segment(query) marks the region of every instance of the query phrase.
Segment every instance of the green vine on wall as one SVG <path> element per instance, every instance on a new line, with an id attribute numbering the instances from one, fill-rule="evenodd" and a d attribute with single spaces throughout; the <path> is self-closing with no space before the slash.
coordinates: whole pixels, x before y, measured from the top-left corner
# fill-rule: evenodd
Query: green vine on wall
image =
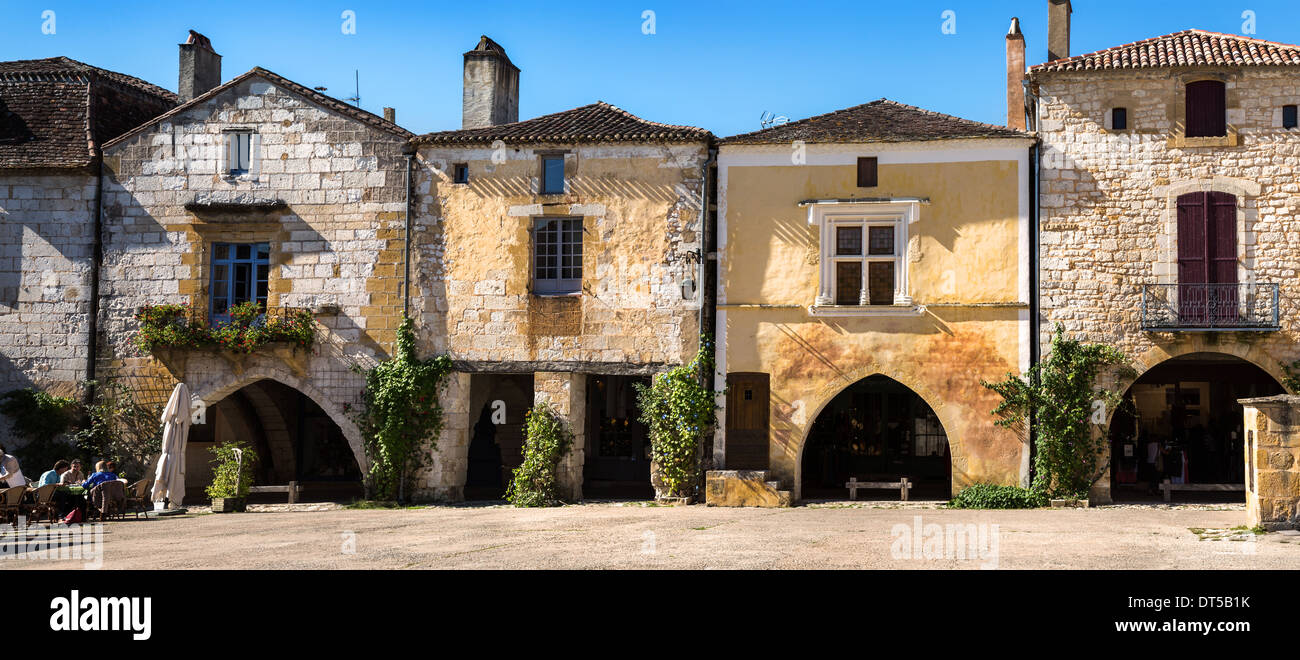
<path id="1" fill-rule="evenodd" d="M 1065 338 L 1063 327 L 1058 325 L 1052 341 L 1050 354 L 1040 363 L 1031 367 L 1026 379 L 1009 373 L 1004 381 L 992 383 L 981 380 L 981 384 L 1002 396 L 1003 400 L 992 412 L 1000 418 L 995 424 L 1005 427 L 1022 427 L 1032 419 L 1036 437 L 1032 489 L 1047 496 L 1086 500 L 1089 490 L 1106 471 L 1105 458 L 1109 443 L 1105 432 L 1093 433 L 1092 424 L 1105 425 L 1104 413 L 1119 405 L 1122 399 L 1121 393 L 1096 386 L 1097 377 L 1103 369 L 1118 366 L 1131 371 L 1123 354 L 1111 345 L 1087 344 Z M 1095 401 L 1102 402 L 1101 419 L 1094 405 Z"/>
<path id="2" fill-rule="evenodd" d="M 310 348 L 315 340 L 315 326 L 311 311 L 303 309 L 292 310 L 285 316 L 267 316 L 259 303 L 250 301 L 232 306 L 229 311 L 230 321 L 212 326 L 195 319 L 189 304 L 167 304 L 142 307 L 134 316 L 140 327 L 135 338 L 135 345 L 142 351 L 149 352 L 156 348 L 213 348 L 238 353 L 249 353 L 270 342 L 288 342 L 303 348 Z"/>
<path id="3" fill-rule="evenodd" d="M 572 434 L 554 410 L 544 403 L 538 403 L 526 415 L 522 464 L 513 471 L 513 477 L 507 489 L 506 499 L 517 507 L 535 507 L 556 506 L 562 503 L 563 498 L 558 485 L 558 468 L 560 460 L 566 455 L 572 444 Z"/>
<path id="4" fill-rule="evenodd" d="M 410 481 L 418 469 L 429 460 L 436 449 L 436 437 L 443 428 L 444 416 L 439 400 L 439 392 L 452 368 L 451 359 L 444 355 L 424 360 L 418 357 L 413 320 L 404 316 L 397 331 L 394 355 L 365 372 L 366 382 L 360 407 L 345 407 L 362 432 L 365 450 L 370 464 L 369 476 L 372 498 L 405 502 Z"/>
<path id="5" fill-rule="evenodd" d="M 716 424 L 715 392 L 705 384 L 713 372 L 713 353 L 711 337 L 702 335 L 698 355 L 689 363 L 655 375 L 649 387 L 635 383 L 642 420 L 648 427 L 656 476 L 667 488 L 666 497 L 693 497 L 699 480 L 704 439 L 711 433 Z"/>
<path id="6" fill-rule="evenodd" d="M 1300 392 L 1300 361 L 1296 361 L 1289 364 L 1284 363 L 1280 363 L 1281 368 L 1284 373 L 1282 384 L 1289 393 L 1295 393 Z"/>

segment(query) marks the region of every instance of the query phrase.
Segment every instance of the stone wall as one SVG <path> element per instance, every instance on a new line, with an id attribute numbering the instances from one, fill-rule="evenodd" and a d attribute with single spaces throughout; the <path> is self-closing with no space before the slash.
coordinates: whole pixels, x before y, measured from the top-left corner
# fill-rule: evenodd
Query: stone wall
<path id="1" fill-rule="evenodd" d="M 1240 400 L 1245 407 L 1246 456 L 1246 493 L 1248 526 L 1261 525 L 1270 530 L 1300 527 L 1300 397 L 1289 395 Z"/>
<path id="2" fill-rule="evenodd" d="M 0 175 L 0 393 L 33 385 L 64 397 L 77 394 L 88 373 L 96 178 L 87 173 L 36 172 Z M 7 419 L 0 419 L 0 443 L 12 448 Z"/>
<path id="3" fill-rule="evenodd" d="M 359 433 L 342 411 L 357 401 L 364 378 L 350 370 L 353 365 L 368 366 L 388 355 L 401 316 L 406 200 L 404 136 L 375 128 L 316 104 L 309 99 L 253 75 L 201 104 L 165 120 L 107 150 L 101 346 L 109 371 L 185 379 L 207 404 L 259 378 L 272 378 L 308 394 L 340 425 L 364 469 Z M 270 243 L 269 307 L 308 308 L 335 306 L 338 312 L 320 309 L 317 314 L 318 344 L 308 351 L 269 347 L 245 358 L 209 351 L 167 351 L 165 355 L 141 355 L 131 343 L 137 328 L 132 314 L 141 306 L 165 303 L 188 303 L 203 316 L 208 308 L 212 243 Z M 255 130 L 253 163 L 247 175 L 229 176 L 224 149 L 225 130 Z M 279 208 L 258 205 L 283 201 Z"/>
<path id="4" fill-rule="evenodd" d="M 1297 359 L 1295 319 L 1300 303 L 1287 286 L 1300 268 L 1300 236 L 1293 223 L 1300 206 L 1300 131 L 1280 128 L 1280 106 L 1300 101 L 1300 76 L 1290 70 L 1205 70 L 1190 78 L 1214 74 L 1226 78 L 1229 137 L 1220 146 L 1180 147 L 1184 74 L 1161 71 L 1040 75 L 1040 131 L 1044 150 L 1041 174 L 1041 261 L 1042 337 L 1045 346 L 1057 322 L 1075 338 L 1115 345 L 1137 361 L 1140 372 L 1167 358 L 1199 350 L 1252 355 L 1257 365 L 1277 375 L 1277 362 Z M 1141 330 L 1141 284 L 1176 283 L 1176 199 L 1181 193 L 1216 189 L 1238 196 L 1239 282 L 1282 283 L 1280 333 L 1231 333 L 1219 336 L 1190 333 L 1148 333 Z M 1109 109 L 1127 107 L 1130 131 L 1106 130 Z"/>

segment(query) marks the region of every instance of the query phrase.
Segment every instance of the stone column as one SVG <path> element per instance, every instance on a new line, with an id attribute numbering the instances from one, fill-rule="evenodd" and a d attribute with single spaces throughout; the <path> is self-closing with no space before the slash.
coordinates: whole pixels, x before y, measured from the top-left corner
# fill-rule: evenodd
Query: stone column
<path id="1" fill-rule="evenodd" d="M 535 372 L 534 377 L 534 402 L 549 404 L 565 424 L 572 435 L 573 441 L 569 452 L 560 460 L 557 477 L 561 495 L 567 501 L 581 500 L 585 450 L 586 392 L 587 374 L 567 372 Z"/>
<path id="2" fill-rule="evenodd" d="M 1244 450 L 1248 526 L 1261 525 L 1270 530 L 1300 528 L 1300 396 L 1289 395 L 1238 400 L 1244 407 Z"/>
<path id="3" fill-rule="evenodd" d="M 463 501 L 467 473 L 471 423 L 469 410 L 470 384 L 470 373 L 453 372 L 447 376 L 447 382 L 439 398 L 444 416 L 443 428 L 437 439 L 437 448 L 428 467 L 417 479 L 418 489 L 416 497 L 441 501 Z"/>

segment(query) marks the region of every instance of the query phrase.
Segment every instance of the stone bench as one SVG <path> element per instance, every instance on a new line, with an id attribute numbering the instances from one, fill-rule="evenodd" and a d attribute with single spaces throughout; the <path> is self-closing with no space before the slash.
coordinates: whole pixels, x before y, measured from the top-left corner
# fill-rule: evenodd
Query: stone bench
<path id="1" fill-rule="evenodd" d="M 1181 491 L 1222 492 L 1245 492 L 1244 484 L 1173 484 L 1170 479 L 1165 479 L 1160 485 L 1164 502 L 1171 502 L 1171 492 L 1175 490 Z"/>
<path id="2" fill-rule="evenodd" d="M 251 486 L 248 490 L 249 494 L 258 493 L 279 493 L 283 492 L 288 494 L 288 503 L 292 505 L 296 503 L 298 493 L 303 489 L 296 481 L 290 481 L 288 485 L 280 486 Z"/>
<path id="3" fill-rule="evenodd" d="M 849 491 L 850 500 L 856 500 L 857 489 L 899 489 L 900 493 L 901 501 L 908 501 L 909 497 L 909 490 L 915 485 L 910 482 L 908 478 L 902 477 L 898 482 L 892 482 L 858 481 L 855 477 L 851 477 L 848 483 L 845 484 Z"/>

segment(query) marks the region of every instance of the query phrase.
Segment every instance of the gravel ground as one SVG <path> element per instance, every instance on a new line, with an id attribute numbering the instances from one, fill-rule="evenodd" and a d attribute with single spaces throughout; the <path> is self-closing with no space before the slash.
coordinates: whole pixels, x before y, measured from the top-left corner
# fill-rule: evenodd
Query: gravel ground
<path id="1" fill-rule="evenodd" d="M 189 515 L 107 523 L 104 534 L 104 569 L 182 569 L 511 568 L 842 569 L 879 568 L 1053 568 L 1130 569 L 1300 568 L 1300 533 L 1258 535 L 1231 530 L 1245 522 L 1243 505 L 1128 505 L 1075 509 L 1012 511 L 966 511 L 941 509 L 934 503 L 826 502 L 786 509 L 729 509 L 700 506 L 658 506 L 642 502 L 590 502 L 551 509 L 518 509 L 502 505 L 463 505 L 391 510 L 350 510 L 328 505 L 272 505 L 240 514 L 210 514 L 194 507 Z M 937 538 L 930 524 L 947 525 L 997 525 L 996 543 L 983 544 L 983 558 L 960 559 L 950 541 L 943 549 L 906 542 L 902 530 L 919 529 L 922 540 Z M 8 560 L 0 568 L 78 568 L 81 561 Z"/>

